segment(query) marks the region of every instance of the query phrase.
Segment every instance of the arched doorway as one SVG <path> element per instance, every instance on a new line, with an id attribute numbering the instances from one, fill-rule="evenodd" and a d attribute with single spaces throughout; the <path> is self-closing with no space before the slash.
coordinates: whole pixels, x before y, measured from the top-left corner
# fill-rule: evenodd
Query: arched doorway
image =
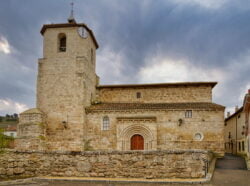
<path id="1" fill-rule="evenodd" d="M 127 150 L 132 150 L 131 146 L 132 140 L 131 140 L 134 135 L 138 135 L 142 136 L 143 146 L 141 149 L 144 150 L 156 150 L 157 144 L 155 139 L 157 138 L 157 134 L 156 125 L 152 125 L 149 127 L 141 124 L 141 125 L 134 124 L 126 127 L 122 126 L 117 134 L 117 149 L 120 150 L 129 151 Z M 135 150 L 137 149 L 132 149 Z"/>
<path id="2" fill-rule="evenodd" d="M 136 134 L 132 136 L 131 139 L 131 150 L 144 150 L 144 140 L 143 136 L 139 135 L 140 134 Z"/>

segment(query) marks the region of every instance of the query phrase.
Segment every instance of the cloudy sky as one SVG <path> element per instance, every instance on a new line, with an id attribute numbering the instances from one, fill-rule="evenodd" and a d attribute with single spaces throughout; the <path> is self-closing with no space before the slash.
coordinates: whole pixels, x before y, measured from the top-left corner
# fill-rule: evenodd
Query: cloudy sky
<path id="1" fill-rule="evenodd" d="M 77 21 L 86 23 L 94 32 L 100 47 L 97 52 L 97 73 L 101 78 L 101 84 L 178 82 L 183 81 L 219 81 L 213 92 L 213 102 L 224 105 L 231 111 L 235 105 L 241 106 L 244 95 L 250 87 L 250 0 L 133 0 L 75 0 L 75 17 Z M 70 12 L 70 0 L 0 0 L 0 115 L 19 113 L 24 110 L 35 106 L 37 59 L 42 57 L 42 37 L 39 32 L 43 24 L 66 22 Z"/>

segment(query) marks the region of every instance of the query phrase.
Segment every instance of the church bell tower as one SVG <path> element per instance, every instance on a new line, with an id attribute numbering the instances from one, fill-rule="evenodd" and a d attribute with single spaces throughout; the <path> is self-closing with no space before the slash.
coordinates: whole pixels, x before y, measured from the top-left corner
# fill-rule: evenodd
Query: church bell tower
<path id="1" fill-rule="evenodd" d="M 49 150 L 71 150 L 75 151 L 82 150 L 85 133 L 85 107 L 89 106 L 95 98 L 95 94 L 97 81 L 95 70 L 96 62 L 96 49 L 99 47 L 92 31 L 84 24 L 76 23 L 72 12 L 67 23 L 59 24 L 49 24 L 43 25 L 41 32 L 43 39 L 43 58 L 39 59 L 37 83 L 37 107 L 44 115 L 46 126 L 46 136 Z"/>

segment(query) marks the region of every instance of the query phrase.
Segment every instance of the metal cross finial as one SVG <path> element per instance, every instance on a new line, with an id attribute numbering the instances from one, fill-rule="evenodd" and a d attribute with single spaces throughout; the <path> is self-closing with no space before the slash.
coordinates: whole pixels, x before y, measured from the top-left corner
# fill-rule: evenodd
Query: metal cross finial
<path id="1" fill-rule="evenodd" d="M 70 3 L 71 7 L 71 15 L 73 18 L 74 12 L 74 3 L 73 1 Z"/>
<path id="2" fill-rule="evenodd" d="M 71 7 L 71 11 L 69 19 L 68 17 L 68 22 L 71 23 L 75 23 L 76 22 L 74 18 L 74 2 L 73 1 L 70 3 Z"/>

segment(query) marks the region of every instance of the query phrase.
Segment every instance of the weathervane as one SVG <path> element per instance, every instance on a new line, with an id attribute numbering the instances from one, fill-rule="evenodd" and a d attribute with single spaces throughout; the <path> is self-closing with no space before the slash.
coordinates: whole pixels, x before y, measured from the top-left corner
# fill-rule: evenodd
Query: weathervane
<path id="1" fill-rule="evenodd" d="M 72 1 L 70 4 L 71 6 L 71 12 L 69 17 L 68 20 L 69 23 L 76 23 L 75 19 L 74 18 L 74 4 L 73 0 Z"/>

